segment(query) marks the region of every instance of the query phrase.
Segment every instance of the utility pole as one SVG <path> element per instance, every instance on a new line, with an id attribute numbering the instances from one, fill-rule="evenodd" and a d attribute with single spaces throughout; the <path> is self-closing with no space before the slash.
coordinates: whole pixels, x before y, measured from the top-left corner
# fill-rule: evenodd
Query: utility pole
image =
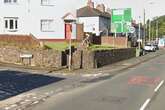
<path id="1" fill-rule="evenodd" d="M 144 20 L 143 18 L 144 22 L 143 20 L 144 24 L 144 27 L 143 28 L 144 32 L 143 35 L 144 33 L 143 38 L 143 43 L 145 46 L 146 40 L 146 25 L 145 20 L 146 22 L 146 17 L 145 8 L 144 10 Z"/>
<path id="2" fill-rule="evenodd" d="M 139 33 L 138 38 L 139 42 L 138 40 L 138 47 L 140 51 L 140 45 L 141 33 L 141 29 L 140 22 L 141 24 L 140 19 L 140 15 L 139 18 L 139 32 L 138 30 Z"/>
<path id="3" fill-rule="evenodd" d="M 149 18 L 149 44 L 151 41 L 151 22 Z"/>
<path id="4" fill-rule="evenodd" d="M 159 31 L 158 27 L 159 29 L 158 24 L 158 19 L 156 22 L 156 37 L 158 40 L 159 36 L 158 33 L 159 35 Z"/>

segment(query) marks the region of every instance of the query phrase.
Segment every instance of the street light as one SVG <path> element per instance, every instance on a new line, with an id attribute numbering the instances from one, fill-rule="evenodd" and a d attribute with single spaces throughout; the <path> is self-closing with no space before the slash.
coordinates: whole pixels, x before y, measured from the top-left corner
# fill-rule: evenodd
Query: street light
<path id="1" fill-rule="evenodd" d="M 148 31 L 149 42 L 151 42 L 151 22 L 149 17 L 149 24 L 148 25 L 150 26 L 146 26 L 149 28 L 147 28 L 149 32 Z M 145 28 L 146 14 L 146 10 L 144 6 L 144 38 L 146 34 Z M 150 1 L 148 2 L 150 3 L 146 3 L 150 5 L 152 5 L 156 3 L 152 1 Z M 149 13 L 149 12 L 148 11 L 148 13 Z"/>

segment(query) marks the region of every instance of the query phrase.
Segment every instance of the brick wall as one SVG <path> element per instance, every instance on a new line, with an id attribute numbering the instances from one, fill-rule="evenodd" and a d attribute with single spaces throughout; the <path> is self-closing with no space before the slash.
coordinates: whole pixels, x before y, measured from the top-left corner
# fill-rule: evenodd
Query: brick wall
<path id="1" fill-rule="evenodd" d="M 128 41 L 126 37 L 117 37 L 115 38 L 111 36 L 102 36 L 101 39 L 101 44 L 104 45 L 108 45 L 121 48 L 126 48 L 127 46 Z M 114 44 L 114 45 L 113 46 L 113 44 Z"/>
<path id="2" fill-rule="evenodd" d="M 83 24 L 77 24 L 77 34 L 76 32 L 77 39 L 75 40 L 79 41 L 82 41 L 84 36 Z"/>
<path id="3" fill-rule="evenodd" d="M 40 44 L 39 40 L 38 40 L 32 35 L 13 35 L 1 34 L 0 37 L 0 46 L 3 46 L 7 44 L 7 45 L 18 46 L 16 47 L 31 48 L 35 48 L 40 46 Z"/>

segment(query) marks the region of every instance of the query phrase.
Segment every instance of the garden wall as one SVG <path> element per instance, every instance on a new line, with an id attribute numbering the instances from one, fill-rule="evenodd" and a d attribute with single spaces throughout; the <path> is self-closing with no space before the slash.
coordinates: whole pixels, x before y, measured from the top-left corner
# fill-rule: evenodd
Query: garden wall
<path id="1" fill-rule="evenodd" d="M 73 58 L 73 68 L 77 68 L 75 69 L 82 67 L 84 69 L 88 69 L 97 68 L 107 65 L 120 61 L 131 58 L 136 56 L 136 49 L 134 48 L 124 48 L 122 49 L 117 49 L 109 50 L 93 51 L 79 51 L 79 53 L 75 54 Z"/>
<path id="2" fill-rule="evenodd" d="M 17 64 L 22 64 L 32 66 L 47 67 L 51 67 L 58 68 L 62 66 L 62 52 L 60 51 L 50 50 L 36 49 L 26 50 L 15 47 L 0 47 L 0 62 L 10 63 Z M 20 55 L 24 55 L 26 54 L 32 54 L 33 57 L 30 59 L 25 59 L 27 58 L 22 59 L 20 56 Z"/>

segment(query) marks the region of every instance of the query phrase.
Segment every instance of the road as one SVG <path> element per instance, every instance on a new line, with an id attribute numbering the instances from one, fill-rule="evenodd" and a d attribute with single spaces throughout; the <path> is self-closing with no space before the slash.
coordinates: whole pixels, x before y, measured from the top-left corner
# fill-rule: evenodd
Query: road
<path id="1" fill-rule="evenodd" d="M 100 82 L 92 83 L 87 86 L 74 89 L 67 92 L 64 92 L 57 95 L 55 95 L 48 99 L 47 101 L 32 108 L 32 110 L 146 110 L 144 109 L 153 110 L 158 110 L 157 107 L 160 110 L 164 110 L 163 102 L 165 101 L 163 94 L 165 91 L 164 87 L 162 85 L 156 95 L 155 95 L 154 91 L 156 87 L 157 88 L 161 81 L 165 80 L 165 73 L 164 75 L 165 67 L 164 69 L 165 61 L 165 54 L 154 59 L 132 68 L 130 68 L 122 73 L 117 75 L 113 77 Z M 147 99 L 151 99 L 150 103 L 146 103 Z"/>

